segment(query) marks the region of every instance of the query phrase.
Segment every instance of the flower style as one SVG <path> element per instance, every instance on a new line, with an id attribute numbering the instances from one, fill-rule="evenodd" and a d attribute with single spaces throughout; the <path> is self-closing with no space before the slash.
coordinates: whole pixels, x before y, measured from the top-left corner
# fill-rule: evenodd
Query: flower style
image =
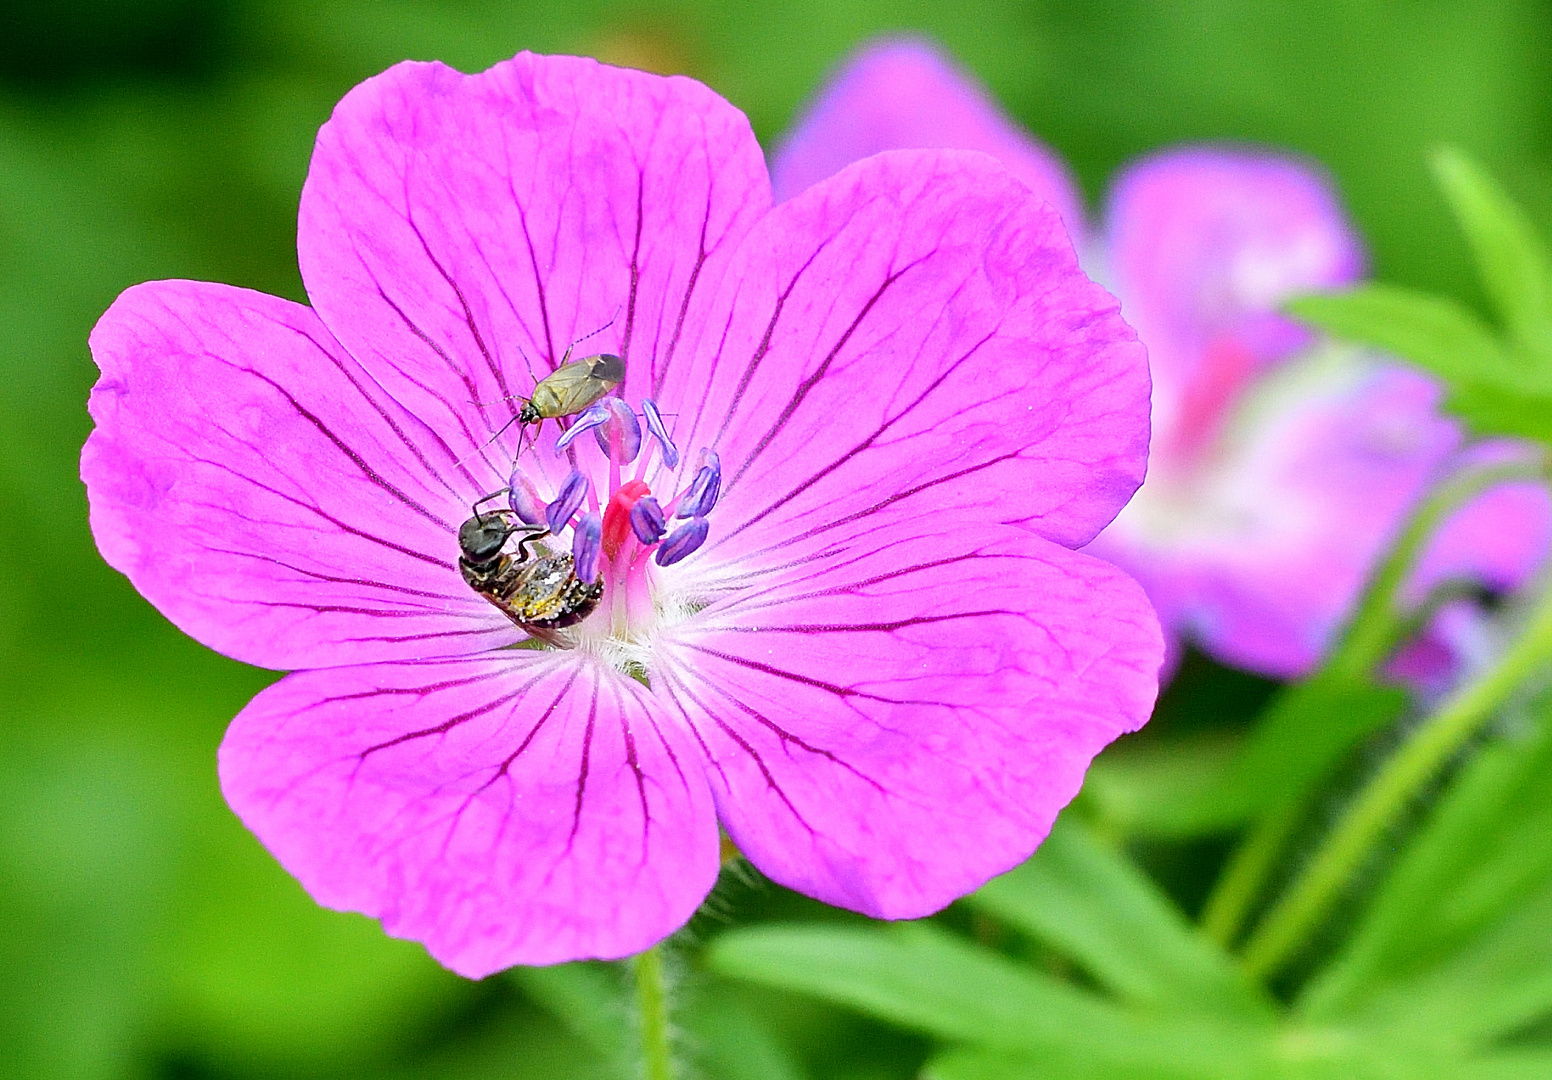
<path id="1" fill-rule="evenodd" d="M 1199 147 L 1157 153 L 1126 168 L 1112 191 L 1100 259 L 1148 351 L 1154 386 L 1149 480 L 1089 550 L 1128 569 L 1145 585 L 1177 649 L 1188 638 L 1222 661 L 1281 678 L 1313 669 L 1410 508 L 1442 473 L 1463 461 L 1459 428 L 1438 414 L 1439 390 L 1429 378 L 1359 352 L 1316 342 L 1276 309 L 1296 293 L 1347 284 L 1363 273 L 1363 252 L 1322 175 L 1302 162 L 1253 150 Z M 923 42 L 879 41 L 858 54 L 800 122 L 772 166 L 776 178 L 812 172 L 786 163 L 823 159 L 836 165 L 886 147 L 953 146 L 998 154 L 1012 126 L 970 81 Z M 1546 557 L 1552 512 L 1539 485 L 1502 485 L 1462 508 L 1431 542 L 1406 590 L 1414 603 L 1445 579 L 1466 578 L 1498 590 L 1523 582 Z M 1407 674 L 1437 676 L 1444 656 L 1466 661 L 1474 634 L 1458 605 L 1433 625 L 1434 641 L 1411 658 Z M 942 103 L 929 125 L 917 127 L 906 104 L 890 112 L 888 88 L 899 81 L 911 86 L 910 97 Z M 1042 176 L 1030 186 L 1059 207 L 1072 185 Z M 1051 155 L 1020 133 L 1022 158 L 1050 162 Z M 1500 444 L 1469 448 L 1465 456 L 1503 456 L 1514 448 Z"/>
<path id="2" fill-rule="evenodd" d="M 352 90 L 321 131 L 302 199 L 297 244 L 310 307 L 227 286 L 169 280 L 130 288 L 100 321 L 91 343 L 101 370 L 83 466 L 99 548 L 172 622 L 228 656 L 290 672 L 236 717 L 219 752 L 222 788 L 237 813 L 321 904 L 371 914 L 460 973 L 639 952 L 685 922 L 719 871 L 719 827 L 769 877 L 815 897 L 884 918 L 925 915 L 1029 855 L 1102 746 L 1149 715 L 1163 642 L 1146 597 L 1122 571 L 1080 552 L 1140 484 L 1148 432 L 1146 361 L 1113 300 L 1083 275 L 1056 217 L 989 156 L 915 150 L 870 157 L 773 209 L 763 157 L 742 115 L 699 83 L 527 53 L 473 77 L 433 64 L 402 64 Z M 530 425 L 509 423 L 568 350 L 621 358 L 620 385 L 588 411 Z M 496 571 L 573 590 L 558 608 L 520 607 Z"/>

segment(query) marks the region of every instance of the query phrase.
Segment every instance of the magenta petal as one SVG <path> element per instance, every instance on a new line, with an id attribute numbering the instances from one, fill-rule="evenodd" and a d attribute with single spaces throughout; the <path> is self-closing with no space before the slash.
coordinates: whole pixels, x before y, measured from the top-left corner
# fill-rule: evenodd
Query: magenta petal
<path id="1" fill-rule="evenodd" d="M 1255 151 L 1198 147 L 1166 152 L 1139 161 L 1124 172 L 1110 197 L 1106 223 L 1113 280 L 1126 314 L 1148 346 L 1158 391 L 1171 399 L 1183 393 L 1212 342 L 1227 336 L 1243 343 L 1263 364 L 1281 359 L 1309 340 L 1307 333 L 1275 312 L 1283 301 L 1301 292 L 1334 287 L 1354 280 L 1362 273 L 1363 253 L 1325 176 L 1314 167 L 1296 160 Z M 1165 400 L 1155 422 L 1173 415 L 1173 400 Z"/>
<path id="2" fill-rule="evenodd" d="M 1084 276 L 1056 216 L 988 156 L 966 151 L 893 151 L 866 159 L 776 208 L 741 247 L 696 348 L 684 354 L 659 401 L 682 418 L 675 436 L 688 446 L 713 445 L 720 455 L 724 485 L 701 560 L 747 565 L 762 552 L 779 553 L 794 535 L 817 536 L 871 514 L 871 528 L 924 515 L 962 513 L 973 522 L 1013 522 L 1064 545 L 1084 544 L 1120 509 L 1141 481 L 1147 442 L 1148 379 L 1144 351 L 1106 293 Z"/>
<path id="3" fill-rule="evenodd" d="M 93 530 L 102 555 L 181 629 L 214 648 L 250 663 L 279 668 L 318 667 L 390 658 L 477 652 L 515 639 L 511 625 L 465 585 L 456 567 L 456 532 L 476 488 L 441 440 L 373 383 L 305 306 L 222 285 L 172 281 L 146 284 L 127 290 L 97 324 L 90 343 L 102 375 L 90 398 L 95 428 L 82 455 Z"/>
<path id="4" fill-rule="evenodd" d="M 463 451 L 474 448 L 514 413 L 506 395 L 527 395 L 576 339 L 605 328 L 579 345 L 579 355 L 616 352 L 627 364 L 626 397 L 637 399 L 678 352 L 691 297 L 717 280 L 719 260 L 769 205 L 769 187 L 761 152 L 742 114 L 699 83 L 603 66 L 591 60 L 524 54 L 471 77 L 437 64 L 403 63 L 351 90 L 321 130 L 301 202 L 298 244 L 302 276 L 321 319 L 391 393 Z"/>
<path id="5" fill-rule="evenodd" d="M 923 520 L 914 532 L 893 528 L 869 550 L 862 544 L 820 555 L 786 584 L 747 590 L 713 604 L 676 632 L 654 684 L 686 711 L 714 763 L 710 779 L 723 825 L 740 850 L 773 879 L 821 899 L 884 918 L 925 916 L 1028 856 L 1078 789 L 1091 757 L 1120 733 L 1142 726 L 1152 707 L 1163 648 L 1156 618 L 1137 585 L 1113 567 L 1017 530 L 990 525 L 972 533 Z"/>
<path id="6" fill-rule="evenodd" d="M 485 658 L 370 666 L 293 674 L 259 695 L 232 723 L 220 750 L 222 788 L 233 809 L 321 904 L 379 918 L 388 934 L 422 941 L 440 963 L 475 978 L 515 964 L 545 964 L 590 957 L 615 958 L 641 951 L 683 925 L 709 890 L 718 870 L 718 836 L 699 751 L 686 734 L 658 719 L 646 688 L 577 653 L 507 651 Z"/>
<path id="7" fill-rule="evenodd" d="M 1058 157 L 1012 122 L 976 82 L 927 41 L 909 38 L 878 40 L 851 56 L 798 121 L 773 156 L 771 171 L 776 200 L 784 201 L 856 161 L 885 150 L 937 148 L 979 150 L 999 159 L 1042 200 L 1054 207 L 1075 241 L 1085 232 L 1080 192 Z"/>

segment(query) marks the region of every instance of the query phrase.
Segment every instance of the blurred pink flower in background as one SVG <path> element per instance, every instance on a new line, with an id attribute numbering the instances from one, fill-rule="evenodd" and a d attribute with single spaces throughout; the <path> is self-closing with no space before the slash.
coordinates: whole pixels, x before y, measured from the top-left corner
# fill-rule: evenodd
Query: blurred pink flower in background
<path id="1" fill-rule="evenodd" d="M 1101 277 L 1110 281 L 1149 352 L 1154 387 L 1149 477 L 1136 497 L 1088 550 L 1127 568 L 1143 582 L 1177 649 L 1190 640 L 1221 661 L 1278 677 L 1295 677 L 1314 668 L 1409 511 L 1429 487 L 1466 460 L 1514 453 L 1506 443 L 1462 449 L 1461 430 L 1438 412 L 1438 386 L 1421 374 L 1361 352 L 1317 341 L 1276 309 L 1295 294 L 1353 283 L 1363 274 L 1363 252 L 1323 174 L 1303 161 L 1248 148 L 1196 147 L 1161 152 L 1130 165 L 1113 185 L 1101 237 L 1090 242 L 1075 188 L 1051 153 L 1017 128 L 972 80 L 923 41 L 886 39 L 863 49 L 844 66 L 777 150 L 772 167 L 778 197 L 791 197 L 832 168 L 886 148 L 956 146 L 1004 156 L 1019 177 L 1059 212 Z M 1445 579 L 1464 578 L 1501 591 L 1523 582 L 1545 560 L 1552 517 L 1543 488 L 1530 484 L 1496 487 L 1462 508 L 1433 539 L 1405 592 L 1414 603 Z M 1452 603 L 1395 670 L 1426 684 L 1471 660 L 1481 633 L 1473 604 Z"/>
<path id="2" fill-rule="evenodd" d="M 232 807 L 321 904 L 368 913 L 461 973 L 641 951 L 685 922 L 719 871 L 719 827 L 773 880 L 881 918 L 926 915 L 1030 855 L 1097 751 L 1150 714 L 1164 645 L 1147 599 L 1125 573 L 1081 552 L 1141 483 L 1149 429 L 1145 356 L 1110 296 L 1084 276 L 1056 216 L 989 156 L 955 151 L 895 151 L 848 168 L 773 209 L 764 161 L 743 116 L 699 83 L 526 54 L 474 77 L 433 64 L 402 64 L 352 90 L 321 131 L 301 202 L 298 257 L 312 307 L 226 286 L 176 280 L 126 290 L 93 331 L 99 379 L 82 466 L 98 547 L 174 624 L 233 658 L 293 672 L 260 694 L 234 721 L 220 750 L 221 784 Z M 506 485 L 522 445 L 512 512 L 547 519 L 606 588 L 594 612 L 538 649 L 460 576 L 458 532 L 475 500 Z M 603 325 L 595 349 L 625 358 L 618 400 L 561 432 L 487 444 L 532 386 L 529 359 L 552 371 L 568 343 Z"/>

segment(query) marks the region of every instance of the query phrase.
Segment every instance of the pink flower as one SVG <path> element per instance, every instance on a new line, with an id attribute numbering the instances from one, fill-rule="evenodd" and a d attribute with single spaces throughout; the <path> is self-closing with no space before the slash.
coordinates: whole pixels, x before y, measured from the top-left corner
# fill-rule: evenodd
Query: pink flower
<path id="1" fill-rule="evenodd" d="M 1284 678 L 1307 672 L 1318 662 L 1368 575 L 1423 492 L 1460 461 L 1460 429 L 1438 414 L 1439 390 L 1427 377 L 1358 352 L 1320 344 L 1276 310 L 1294 294 L 1351 283 L 1363 273 L 1363 253 L 1323 175 L 1303 162 L 1251 150 L 1202 147 L 1158 153 L 1125 169 L 1111 195 L 1102 250 L 1096 251 L 1149 352 L 1153 381 L 1153 440 L 1147 484 L 1089 550 L 1128 569 L 1144 584 L 1177 648 L 1187 638 L 1223 661 Z M 777 177 L 804 171 L 788 165 L 821 156 L 834 166 L 886 147 L 955 146 L 999 154 L 1013 127 L 969 80 L 922 42 L 883 41 L 860 51 L 804 117 L 772 167 Z M 1523 582 L 1546 557 L 1552 512 L 1539 485 L 1504 485 L 1463 508 L 1432 543 L 1408 590 L 1415 601 L 1445 578 L 1464 576 L 1501 590 Z M 1026 172 L 1031 188 L 1061 209 L 1075 235 L 1084 232 L 1079 211 L 1067 209 L 1068 182 Z M 1051 154 L 1019 132 L 1019 160 L 1051 162 Z M 1464 643 L 1458 613 L 1435 626 L 1440 640 Z M 915 124 L 916 99 L 940 103 L 929 124 Z M 888 89 L 903 84 L 911 90 L 891 111 Z M 1511 446 L 1473 447 L 1470 455 L 1513 453 Z"/>
<path id="2" fill-rule="evenodd" d="M 321 131 L 301 204 L 298 254 L 312 308 L 222 285 L 162 281 L 127 290 L 91 338 L 101 372 L 83 464 L 99 548 L 178 626 L 247 663 L 293 670 L 239 714 L 220 749 L 222 787 L 235 811 L 322 904 L 371 914 L 460 973 L 641 951 L 687 920 L 719 872 L 719 827 L 769 877 L 829 902 L 889 918 L 927 914 L 1029 855 L 1101 746 L 1148 717 L 1163 646 L 1152 610 L 1129 577 L 1076 549 L 1093 539 L 1140 483 L 1147 437 L 1147 376 L 1141 349 L 1109 296 L 1083 276 L 1057 219 L 990 158 L 966 152 L 894 152 L 859 163 L 773 210 L 763 158 L 743 116 L 698 83 L 525 54 L 472 78 L 433 64 L 403 64 L 351 91 Z M 538 559 L 595 602 L 526 635 L 461 576 L 459 532 L 488 493 L 501 493 L 467 539 Z M 623 357 L 625 379 L 594 411 L 491 438 L 574 341 L 578 351 Z"/>

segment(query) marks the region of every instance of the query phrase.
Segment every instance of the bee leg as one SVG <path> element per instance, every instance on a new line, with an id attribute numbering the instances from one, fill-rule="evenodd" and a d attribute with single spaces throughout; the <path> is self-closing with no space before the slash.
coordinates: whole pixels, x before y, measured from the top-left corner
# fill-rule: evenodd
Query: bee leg
<path id="1" fill-rule="evenodd" d="M 526 545 L 537 541 L 550 533 L 549 527 L 542 525 L 533 525 L 511 530 L 513 535 L 523 534 L 518 541 L 517 548 L 518 561 L 526 561 L 531 557 Z"/>

